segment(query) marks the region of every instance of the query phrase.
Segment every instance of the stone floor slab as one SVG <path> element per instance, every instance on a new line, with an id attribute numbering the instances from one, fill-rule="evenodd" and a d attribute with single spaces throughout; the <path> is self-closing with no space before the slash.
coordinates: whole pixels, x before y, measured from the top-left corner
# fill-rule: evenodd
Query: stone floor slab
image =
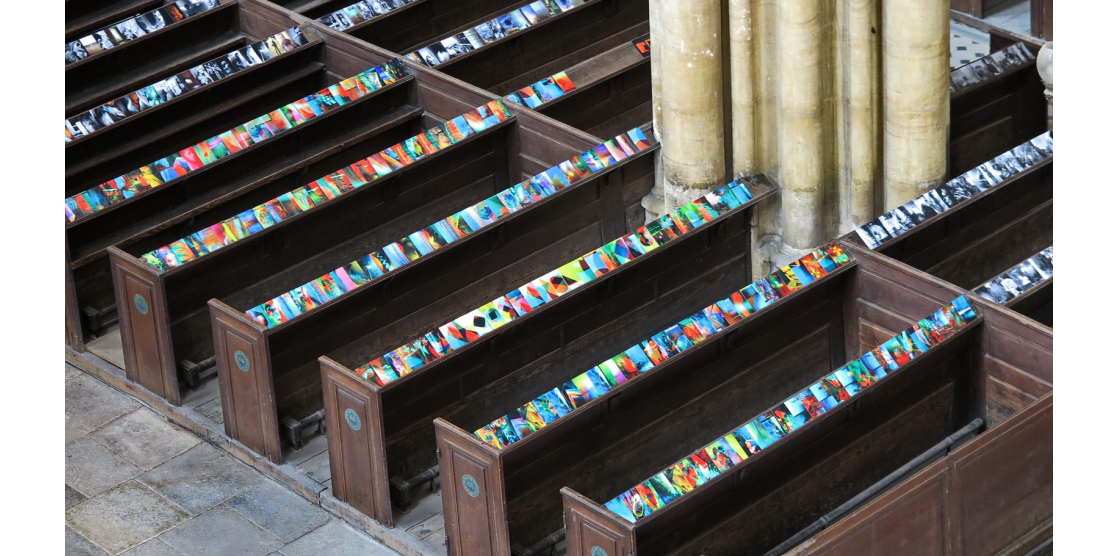
<path id="1" fill-rule="evenodd" d="M 66 527 L 65 540 L 65 554 L 68 556 L 107 556 L 106 552 L 98 547 L 93 543 L 76 532 L 71 527 Z"/>
<path id="2" fill-rule="evenodd" d="M 76 531 L 112 554 L 118 554 L 149 539 L 188 518 L 188 514 L 134 480 L 130 480 L 111 490 L 75 506 L 66 512 L 66 523 Z"/>
<path id="3" fill-rule="evenodd" d="M 65 366 L 65 377 L 66 383 L 81 376 L 83 376 L 84 373 L 76 367 L 67 363 Z"/>
<path id="4" fill-rule="evenodd" d="M 241 556 L 266 556 L 283 546 L 283 542 L 249 522 L 245 517 L 225 506 L 218 506 L 196 517 L 161 535 L 160 539 L 169 546 L 188 556 L 236 555 Z M 319 555 L 332 553 L 323 550 Z"/>
<path id="5" fill-rule="evenodd" d="M 147 541 L 140 545 L 121 554 L 120 556 L 184 556 L 180 551 L 176 550 L 165 543 L 157 537 Z"/>
<path id="6" fill-rule="evenodd" d="M 268 480 L 258 487 L 245 491 L 229 500 L 225 504 L 247 518 L 256 525 L 285 542 L 290 542 L 321 526 L 331 520 L 328 513 L 287 489 L 272 481 Z"/>
<path id="7" fill-rule="evenodd" d="M 141 470 L 118 456 L 89 436 L 79 438 L 66 445 L 65 454 L 65 483 L 89 498 L 110 489 L 140 474 Z"/>
<path id="8" fill-rule="evenodd" d="M 113 452 L 122 457 L 143 470 L 149 470 L 167 461 L 200 443 L 200 439 L 168 421 L 153 411 L 142 408 L 113 421 L 91 435 Z"/>
<path id="9" fill-rule="evenodd" d="M 67 485 L 65 487 L 65 509 L 68 509 L 81 502 L 87 499 L 83 494 Z"/>
<path id="10" fill-rule="evenodd" d="M 329 523 L 313 531 L 282 548 L 281 552 L 286 556 L 382 556 L 395 555 L 396 553 L 385 546 L 346 525 L 337 519 L 332 519 Z"/>
<path id="11" fill-rule="evenodd" d="M 82 375 L 66 382 L 65 389 L 66 443 L 94 431 L 113 420 L 141 407 L 138 402 L 83 373 Z"/>
<path id="12" fill-rule="evenodd" d="M 198 515 L 245 490 L 258 486 L 266 480 L 262 475 L 206 443 L 201 443 L 180 455 L 140 476 L 136 479 L 193 514 Z"/>

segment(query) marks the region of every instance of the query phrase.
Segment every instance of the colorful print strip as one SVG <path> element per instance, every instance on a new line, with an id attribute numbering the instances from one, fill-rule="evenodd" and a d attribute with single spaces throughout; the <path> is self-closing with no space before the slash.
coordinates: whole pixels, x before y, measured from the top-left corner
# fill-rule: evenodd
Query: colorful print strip
<path id="1" fill-rule="evenodd" d="M 777 443 L 783 438 L 847 401 L 882 378 L 895 372 L 978 317 L 965 298 L 961 296 L 926 318 L 859 358 L 812 384 L 806 389 L 726 435 L 718 439 L 604 504 L 610 510 L 622 518 L 634 523 L 652 514 L 761 451 Z"/>
<path id="2" fill-rule="evenodd" d="M 363 22 L 373 19 L 407 5 L 417 0 L 365 0 L 351 5 L 321 17 L 319 20 L 336 30 L 343 31 Z"/>
<path id="3" fill-rule="evenodd" d="M 999 184 L 1037 164 L 1053 154 L 1053 131 L 1048 131 L 949 181 L 943 185 L 857 228 L 856 233 L 870 249 L 875 249 L 890 240 L 901 236 L 925 221 L 978 194 Z"/>
<path id="4" fill-rule="evenodd" d="M 516 212 L 580 181 L 605 168 L 651 147 L 640 129 L 636 128 L 589 150 L 445 219 L 441 220 L 329 273 L 246 311 L 247 315 L 259 324 L 271 328 L 370 282 L 375 279 L 478 231 Z M 500 106 L 500 119 L 511 117 L 498 100 L 489 104 Z M 476 122 L 467 118 L 469 132 L 479 129 Z M 428 132 L 428 142 L 436 144 L 435 138 Z M 449 127 L 458 119 L 447 122 Z M 487 118 L 480 123 L 491 121 Z"/>
<path id="5" fill-rule="evenodd" d="M 790 294 L 805 287 L 848 263 L 851 259 L 836 243 L 814 252 L 766 277 L 762 278 L 655 335 L 631 347 L 587 371 L 540 395 L 507 415 L 498 418 L 474 432 L 480 440 L 498 449 L 504 449 L 556 421 L 578 408 L 704 341 Z"/>
<path id="6" fill-rule="evenodd" d="M 737 180 L 640 228 L 633 234 L 619 238 L 488 303 L 437 328 L 410 342 L 376 358 L 354 371 L 364 379 L 384 386 L 454 351 L 628 263 L 750 201 L 754 197 L 743 180 Z"/>
<path id="7" fill-rule="evenodd" d="M 279 108 L 207 140 L 162 158 L 65 200 L 66 220 L 73 222 L 143 193 L 261 142 L 372 93 L 407 76 L 407 68 L 398 60 L 394 60 L 383 66 L 378 66 Z"/>
<path id="8" fill-rule="evenodd" d="M 575 89 L 575 84 L 568 77 L 565 72 L 560 72 L 552 76 L 521 89 L 504 97 L 508 101 L 534 109 L 546 103 L 556 99 Z"/>
<path id="9" fill-rule="evenodd" d="M 233 51 L 227 54 L 196 66 L 65 120 L 65 139 L 67 143 L 79 137 L 85 136 L 206 85 L 213 83 L 250 67 L 259 65 L 273 58 L 294 50 L 307 42 L 300 29 L 296 26 L 258 42 Z"/>
<path id="10" fill-rule="evenodd" d="M 1045 281 L 1052 278 L 1054 274 L 1054 248 L 1050 246 L 1011 269 L 995 277 L 972 291 L 986 299 L 1003 305 L 1014 299 L 1023 295 Z"/>
<path id="11" fill-rule="evenodd" d="M 65 49 L 66 66 L 83 59 L 158 30 L 218 6 L 220 0 L 178 0 L 172 4 L 169 4 L 145 13 L 139 14 L 66 44 Z"/>
<path id="12" fill-rule="evenodd" d="M 491 20 L 406 55 L 410 59 L 433 68 L 452 59 L 521 31 L 539 23 L 544 20 L 596 0 L 538 0 Z"/>
<path id="13" fill-rule="evenodd" d="M 313 181 L 302 187 L 274 198 L 232 217 L 147 253 L 141 257 L 151 266 L 161 271 L 180 266 L 257 233 L 278 223 L 376 180 L 512 117 L 505 106 L 496 100 L 486 104 L 427 131 Z"/>

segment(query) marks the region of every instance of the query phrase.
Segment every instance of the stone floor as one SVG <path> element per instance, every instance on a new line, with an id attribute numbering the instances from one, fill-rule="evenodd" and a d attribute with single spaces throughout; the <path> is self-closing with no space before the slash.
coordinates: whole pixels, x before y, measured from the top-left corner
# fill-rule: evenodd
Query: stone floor
<path id="1" fill-rule="evenodd" d="M 128 396 L 71 366 L 66 364 L 66 455 L 65 476 L 67 556 L 122 554 L 129 556 L 310 556 L 391 555 L 398 554 L 248 466 L 213 447 Z"/>

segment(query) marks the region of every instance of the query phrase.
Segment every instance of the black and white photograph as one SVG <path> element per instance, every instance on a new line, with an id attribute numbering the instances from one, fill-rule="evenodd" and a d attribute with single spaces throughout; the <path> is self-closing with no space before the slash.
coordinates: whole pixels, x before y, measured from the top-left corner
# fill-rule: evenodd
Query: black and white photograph
<path id="1" fill-rule="evenodd" d="M 872 221 L 862 226 L 855 229 L 865 245 L 871 249 L 875 249 L 890 238 L 884 228 L 875 221 Z"/>
<path id="2" fill-rule="evenodd" d="M 1006 152 L 996 157 L 995 161 L 1014 174 L 1022 172 L 1028 166 L 1021 163 L 1017 156 L 1010 152 Z"/>
<path id="3" fill-rule="evenodd" d="M 373 4 L 376 4 L 375 0 L 369 0 L 356 3 L 355 6 L 363 20 L 371 19 L 384 13 L 384 11 L 378 12 L 374 9 Z"/>
<path id="4" fill-rule="evenodd" d="M 147 33 L 151 33 L 166 26 L 168 22 L 164 14 L 161 10 L 155 10 L 136 16 L 135 20 L 140 27 Z"/>
<path id="5" fill-rule="evenodd" d="M 1005 165 L 1003 161 L 996 158 L 981 165 L 979 168 L 993 186 L 1004 181 L 1013 175 L 1014 171 Z"/>
<path id="6" fill-rule="evenodd" d="M 237 50 L 249 63 L 249 65 L 254 65 L 263 63 L 263 61 L 254 47 L 250 45 Z"/>
<path id="7" fill-rule="evenodd" d="M 941 213 L 947 210 L 948 206 L 944 201 L 937 188 L 929 191 L 921 197 L 923 199 L 927 206 L 937 213 Z"/>
<path id="8" fill-rule="evenodd" d="M 1016 147 L 1012 151 L 1013 155 L 1017 158 L 1024 167 L 1030 167 L 1042 161 L 1045 157 L 1030 141 Z"/>
<path id="9" fill-rule="evenodd" d="M 195 15 L 217 6 L 219 4 L 219 0 L 176 0 L 175 4 L 186 17 Z"/>
<path id="10" fill-rule="evenodd" d="M 984 81 L 994 76 L 997 68 L 990 64 L 989 59 L 985 57 L 977 60 L 967 65 L 967 67 L 971 68 L 971 73 L 978 82 Z"/>
<path id="11" fill-rule="evenodd" d="M 1023 43 L 1017 43 L 1012 46 L 1001 51 L 1005 57 L 1005 64 L 1003 68 L 1022 65 L 1035 58 L 1031 51 L 1026 48 Z"/>
<path id="12" fill-rule="evenodd" d="M 143 28 L 141 28 L 135 18 L 131 18 L 117 24 L 116 27 L 125 40 L 133 40 L 146 34 Z"/>
<path id="13" fill-rule="evenodd" d="M 1004 304 L 1009 301 L 1012 297 L 998 282 L 992 280 L 975 289 L 974 292 L 979 296 L 998 304 Z"/>
<path id="14" fill-rule="evenodd" d="M 979 167 L 970 170 L 963 174 L 963 179 L 969 197 L 986 190 L 998 181 L 992 181 L 990 176 Z"/>
<path id="15" fill-rule="evenodd" d="M 1014 298 L 1018 296 L 1022 293 L 1018 286 L 1017 281 L 1007 275 L 1002 275 L 991 281 L 1001 285 L 1010 297 L 1010 298 Z"/>
<path id="16" fill-rule="evenodd" d="M 481 39 L 487 44 L 507 36 L 504 30 L 496 19 L 482 23 L 476 26 L 475 30 Z"/>
<path id="17" fill-rule="evenodd" d="M 178 96 L 184 92 L 184 88 L 179 80 L 178 76 L 173 76 L 156 83 L 155 87 L 164 101 L 168 101 Z"/>
<path id="18" fill-rule="evenodd" d="M 458 34 L 458 35 L 444 39 L 439 43 L 448 55 L 448 59 L 453 58 L 474 50 L 474 46 L 468 41 L 464 34 Z"/>
<path id="19" fill-rule="evenodd" d="M 1031 140 L 1030 143 L 1039 151 L 1047 157 L 1052 155 L 1053 151 L 1053 133 L 1050 131 Z"/>
<path id="20" fill-rule="evenodd" d="M 907 231 L 915 227 L 915 224 L 906 212 L 900 206 L 892 211 L 896 221 L 900 227 L 900 233 Z M 894 237 L 900 234 L 894 233 Z"/>
<path id="21" fill-rule="evenodd" d="M 219 79 L 227 76 L 233 74 L 235 70 L 227 58 L 220 58 L 203 64 L 204 69 L 215 79 Z"/>
<path id="22" fill-rule="evenodd" d="M 199 65 L 189 70 L 192 75 L 194 80 L 200 85 L 203 85 L 211 83 L 217 79 L 202 65 Z"/>
<path id="23" fill-rule="evenodd" d="M 117 45 L 111 39 L 107 31 L 105 30 L 101 30 L 94 34 L 93 36 L 102 50 L 107 50 L 112 48 Z"/>
<path id="24" fill-rule="evenodd" d="M 418 50 L 417 53 L 420 58 L 420 60 L 428 66 L 433 67 L 437 66 L 440 62 L 433 53 L 430 48 L 425 47 Z"/>
<path id="25" fill-rule="evenodd" d="M 1015 272 L 1019 282 L 1023 279 L 1027 280 L 1029 284 L 1036 284 L 1042 282 L 1050 276 L 1045 275 L 1034 262 L 1033 257 L 1017 266 L 1015 270 L 1010 273 Z"/>
<path id="26" fill-rule="evenodd" d="M 184 92 L 191 91 L 201 86 L 202 84 L 189 69 L 176 75 L 178 82 L 182 84 Z"/>
<path id="27" fill-rule="evenodd" d="M 94 108 L 89 111 L 92 116 L 102 127 L 110 125 L 125 118 L 125 114 L 120 110 L 114 106 L 103 105 Z"/>
<path id="28" fill-rule="evenodd" d="M 270 49 L 266 43 L 262 41 L 262 42 L 255 43 L 252 47 L 255 51 L 258 58 L 262 61 L 266 61 L 274 57 L 275 55 Z"/>
<path id="29" fill-rule="evenodd" d="M 451 57 L 449 53 L 445 49 L 441 43 L 434 43 L 426 47 L 437 61 L 435 65 L 448 61 Z"/>
<path id="30" fill-rule="evenodd" d="M 978 82 L 978 78 L 975 74 L 973 67 L 973 62 L 957 69 L 951 72 L 951 82 L 957 85 L 957 89 L 963 89 Z"/>
<path id="31" fill-rule="evenodd" d="M 879 216 L 878 220 L 884 228 L 890 237 L 896 237 L 903 233 L 902 225 L 898 222 L 894 212 L 888 212 Z"/>
<path id="32" fill-rule="evenodd" d="M 941 198 L 949 208 L 954 206 L 970 198 L 971 195 L 970 188 L 963 177 L 957 177 L 947 182 L 938 189 Z"/>
<path id="33" fill-rule="evenodd" d="M 251 66 L 252 64 L 245 56 L 241 50 L 240 50 L 229 53 L 226 57 L 234 72 L 238 72 Z"/>
<path id="34" fill-rule="evenodd" d="M 1033 261 L 1042 274 L 1048 277 L 1053 276 L 1054 269 L 1053 262 L 1053 247 L 1049 247 L 1044 250 L 1033 257 Z"/>
<path id="35" fill-rule="evenodd" d="M 921 224 L 939 213 L 929 205 L 925 197 L 921 196 L 916 198 L 902 206 L 902 207 L 912 220 L 914 224 Z"/>
<path id="36" fill-rule="evenodd" d="M 66 64 L 73 63 L 85 58 L 89 55 L 79 41 L 73 41 L 66 44 L 65 53 Z"/>
<path id="37" fill-rule="evenodd" d="M 323 17 L 323 22 L 337 30 L 343 30 L 352 26 L 353 24 L 349 17 L 344 12 L 344 10 L 339 10 L 327 16 L 333 20 L 328 22 L 327 19 Z"/>
<path id="38" fill-rule="evenodd" d="M 284 31 L 287 35 L 295 45 L 301 45 L 306 44 L 306 40 L 299 27 L 294 27 Z"/>

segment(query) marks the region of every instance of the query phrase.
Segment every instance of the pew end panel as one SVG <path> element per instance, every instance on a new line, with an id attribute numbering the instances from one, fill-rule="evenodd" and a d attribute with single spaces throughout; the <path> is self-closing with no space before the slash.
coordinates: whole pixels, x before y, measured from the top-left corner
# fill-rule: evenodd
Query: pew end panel
<path id="1" fill-rule="evenodd" d="M 512 549 L 507 527 L 501 526 L 507 519 L 501 457 L 494 448 L 478 443 L 472 435 L 438 417 L 434 422 L 438 460 L 442 478 L 444 517 L 448 542 L 448 555 L 465 556 L 485 554 L 511 554 Z"/>
<path id="2" fill-rule="evenodd" d="M 636 540 L 632 524 L 618 517 L 598 504 L 567 487 L 563 487 L 560 492 L 563 498 L 564 514 L 564 529 L 566 533 L 567 552 L 569 556 L 583 555 L 590 556 L 623 556 L 635 552 Z"/>
<path id="3" fill-rule="evenodd" d="M 175 405 L 182 403 L 171 340 L 170 322 L 168 316 L 165 285 L 159 272 L 146 263 L 114 247 L 108 249 L 118 309 L 126 377 Z"/>

